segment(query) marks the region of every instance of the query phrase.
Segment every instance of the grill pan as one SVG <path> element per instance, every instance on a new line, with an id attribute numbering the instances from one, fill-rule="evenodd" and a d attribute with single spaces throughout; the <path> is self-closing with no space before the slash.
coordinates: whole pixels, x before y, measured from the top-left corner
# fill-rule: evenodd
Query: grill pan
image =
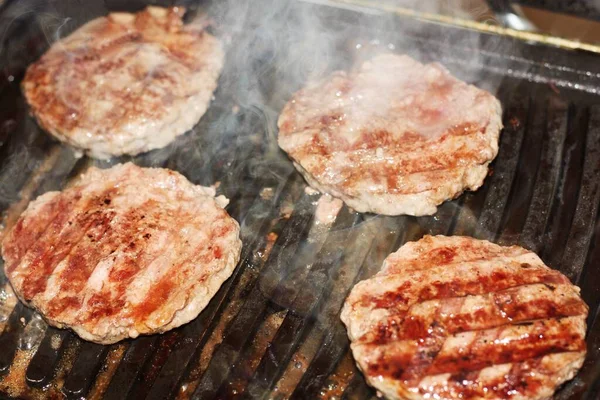
<path id="1" fill-rule="evenodd" d="M 600 300 L 600 236 L 597 211 L 600 199 L 600 69 L 598 56 L 386 14 L 375 10 L 344 5 L 281 1 L 223 2 L 188 4 L 192 12 L 206 10 L 217 22 L 213 28 L 228 44 L 228 55 L 215 99 L 198 126 L 166 148 L 138 156 L 99 161 L 77 157 L 71 149 L 56 142 L 40 130 L 29 115 L 18 86 L 27 65 L 47 49 L 48 43 L 92 18 L 113 10 L 142 7 L 142 2 L 86 2 L 71 0 L 63 2 L 12 1 L 0 8 L 0 143 L 0 205 L 8 225 L 31 199 L 49 190 L 58 190 L 91 165 L 105 167 L 126 161 L 178 170 L 196 184 L 209 185 L 219 182 L 218 192 L 232 199 L 227 211 L 240 222 L 244 245 L 239 266 L 197 319 L 173 331 L 106 346 L 85 342 L 68 331 L 48 327 L 38 316 L 13 298 L 4 275 L 0 276 L 0 390 L 6 398 L 72 398 L 109 399 L 224 398 L 365 399 L 376 395 L 354 366 L 345 329 L 338 318 L 342 302 L 353 284 L 376 273 L 385 257 L 407 241 L 416 240 L 427 234 L 460 234 L 493 241 L 503 245 L 519 244 L 537 252 L 548 265 L 563 272 L 582 288 L 582 296 L 590 308 L 588 323 L 588 357 L 579 375 L 557 393 L 556 399 L 597 399 L 600 394 L 600 321 L 597 317 Z M 307 79 L 337 68 L 346 68 L 380 50 L 404 52 L 425 62 L 440 61 L 458 77 L 494 92 L 503 103 L 505 128 L 501 137 L 499 154 L 483 187 L 444 204 L 432 217 L 387 217 L 356 213 L 344 206 L 330 226 L 314 217 L 320 195 L 305 190 L 306 185 L 276 144 L 276 117 L 285 102 Z M 307 21 L 326 46 L 305 45 Z"/>

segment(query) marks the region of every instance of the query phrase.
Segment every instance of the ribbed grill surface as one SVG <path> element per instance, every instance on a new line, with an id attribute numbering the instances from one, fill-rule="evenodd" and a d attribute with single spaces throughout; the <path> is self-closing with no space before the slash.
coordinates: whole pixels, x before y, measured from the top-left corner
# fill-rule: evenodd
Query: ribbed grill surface
<path id="1" fill-rule="evenodd" d="M 0 62 L 6 66 L 0 87 L 0 206 L 9 220 L 17 215 L 19 198 L 31 199 L 47 191 L 58 190 L 91 165 L 106 166 L 129 160 L 143 166 L 161 166 L 179 171 L 197 184 L 210 185 L 220 181 L 219 192 L 232 199 L 227 211 L 240 222 L 244 247 L 238 268 L 196 320 L 171 332 L 105 346 L 84 342 L 70 332 L 47 327 L 42 320 L 3 291 L 0 300 L 0 389 L 8 396 L 48 396 L 63 393 L 69 398 L 147 399 L 186 398 L 328 398 L 361 399 L 375 396 L 353 364 L 345 331 L 339 319 L 340 307 L 353 284 L 376 273 L 385 257 L 407 241 L 420 239 L 424 234 L 468 235 L 505 245 L 518 244 L 537 252 L 548 265 L 563 272 L 582 288 L 582 296 L 590 307 L 588 323 L 588 358 L 580 374 L 558 393 L 560 399 L 596 399 L 600 392 L 600 319 L 596 318 L 600 303 L 600 236 L 597 211 L 600 199 L 600 97 L 595 92 L 600 85 L 597 57 L 452 28 L 308 4 L 293 4 L 276 18 L 293 31 L 301 13 L 311 10 L 328 23 L 319 25 L 334 43 L 327 68 L 347 67 L 358 57 L 356 43 L 369 51 L 393 44 L 396 52 L 406 52 L 424 61 L 439 60 L 458 76 L 495 92 L 503 104 L 505 128 L 500 141 L 500 152 L 482 189 L 442 205 L 433 217 L 387 217 L 358 214 L 343 206 L 332 225 L 317 223 L 315 213 L 320 195 L 305 191 L 305 183 L 276 145 L 275 123 L 279 109 L 310 73 L 298 73 L 291 50 L 260 36 L 261 5 L 248 9 L 243 33 L 231 43 L 223 77 L 212 106 L 195 129 L 166 148 L 136 157 L 100 162 L 75 156 L 70 149 L 53 141 L 31 120 L 17 85 L 27 64 L 48 45 L 36 14 L 16 18 L 7 30 Z M 362 22 L 377 27 L 347 35 Z M 8 6 L 0 18 L 0 25 L 12 17 Z M 392 21 L 402 28 L 402 33 L 387 29 Z M 6 277 L 0 276 L 0 287 L 7 287 Z M 240 49 L 250 49 L 245 57 L 238 56 Z M 253 76 L 250 83 L 240 77 Z M 22 45 L 31 49 L 25 56 Z"/>

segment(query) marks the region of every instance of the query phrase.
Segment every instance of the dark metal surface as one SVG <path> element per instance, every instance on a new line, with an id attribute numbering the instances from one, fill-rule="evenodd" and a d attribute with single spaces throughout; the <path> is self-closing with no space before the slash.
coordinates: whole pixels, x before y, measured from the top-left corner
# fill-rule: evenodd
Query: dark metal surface
<path id="1" fill-rule="evenodd" d="M 354 366 L 339 314 L 344 298 L 355 283 L 376 273 L 385 257 L 406 241 L 419 239 L 425 234 L 468 234 L 505 245 L 519 244 L 538 252 L 547 264 L 564 272 L 582 288 L 582 295 L 590 307 L 587 360 L 580 374 L 557 394 L 560 399 L 597 399 L 599 393 L 600 349 L 600 236 L 597 211 L 600 197 L 600 64 L 594 55 L 526 44 L 516 40 L 400 18 L 295 2 L 262 2 L 243 9 L 241 20 L 221 13 L 229 4 L 208 5 L 222 35 L 230 38 L 226 66 L 212 106 L 196 128 L 166 148 L 141 155 L 103 162 L 75 158 L 70 150 L 47 137 L 29 117 L 18 87 L 25 66 L 45 50 L 53 26 L 47 25 L 48 9 L 18 14 L 6 7 L 0 21 L 3 32 L 0 59 L 0 207 L 11 216 L 10 204 L 59 188 L 90 165 L 106 167 L 128 159 L 144 166 L 162 166 L 179 171 L 197 184 L 210 185 L 220 181 L 219 192 L 232 199 L 227 211 L 240 222 L 244 245 L 239 265 L 199 317 L 188 324 L 163 335 L 144 337 L 108 346 L 86 343 L 67 331 L 34 327 L 35 314 L 18 304 L 7 314 L 0 340 L 0 388 L 6 396 L 128 399 L 203 398 L 282 398 L 309 399 L 324 397 L 359 399 L 375 396 Z M 320 195 L 305 192 L 305 183 L 276 146 L 275 121 L 284 102 L 310 77 L 339 67 L 347 68 L 372 53 L 384 49 L 407 53 L 423 61 L 440 61 L 459 77 L 494 92 L 503 103 L 505 128 L 501 137 L 500 152 L 482 189 L 442 205 L 435 216 L 414 218 L 361 215 L 343 207 L 331 225 L 316 223 L 315 212 Z M 49 14 L 60 21 L 68 12 L 80 17 L 78 24 L 106 10 L 73 1 Z M 324 46 L 307 46 L 304 40 L 307 19 Z"/>

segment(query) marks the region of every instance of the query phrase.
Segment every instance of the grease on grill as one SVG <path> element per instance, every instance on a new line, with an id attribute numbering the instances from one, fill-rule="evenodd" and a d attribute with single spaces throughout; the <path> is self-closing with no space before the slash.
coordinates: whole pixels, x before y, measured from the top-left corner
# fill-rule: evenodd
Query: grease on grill
<path id="1" fill-rule="evenodd" d="M 35 353 L 36 347 L 29 350 L 17 350 L 14 360 L 7 375 L 3 377 L 0 383 L 0 391 L 8 394 L 9 396 L 16 397 L 22 396 L 26 394 L 31 395 L 29 387 L 26 381 L 25 375 L 29 362 Z M 38 395 L 39 396 L 31 396 L 40 398 L 44 396 Z"/>
<path id="2" fill-rule="evenodd" d="M 9 283 L 6 283 L 4 287 L 0 291 L 0 331 L 1 333 L 4 329 L 11 313 L 18 301 L 16 296 Z"/>
<path id="3" fill-rule="evenodd" d="M 267 240 L 266 245 L 264 248 L 256 252 L 255 255 L 256 255 L 261 258 L 264 263 L 267 260 L 276 240 L 277 240 L 278 235 L 274 232 L 270 232 L 267 236 Z"/>
<path id="4" fill-rule="evenodd" d="M 45 390 L 30 388 L 26 381 L 26 370 L 42 339 L 46 326 L 40 316 L 36 314 L 25 328 L 23 333 L 19 338 L 19 344 L 13 361 L 7 374 L 0 379 L 0 392 L 4 392 L 13 397 L 24 397 L 36 399 L 57 397 L 58 390 L 55 388 L 49 388 Z"/>
<path id="5" fill-rule="evenodd" d="M 284 319 L 287 312 L 285 310 L 269 314 L 261 325 L 252 341 L 252 345 L 243 361 L 239 361 L 240 364 L 234 366 L 243 370 L 242 376 L 252 376 L 259 364 L 263 356 L 268 357 L 271 342 Z M 244 379 L 240 379 L 236 381 L 226 381 L 228 395 L 234 397 L 243 393 L 246 387 L 246 383 Z M 252 398 L 254 398 L 261 393 L 245 393 Z"/>
<path id="6" fill-rule="evenodd" d="M 240 279 L 237 284 L 233 289 L 232 301 L 230 301 L 219 318 L 219 322 L 213 330 L 211 335 L 203 347 L 199 359 L 195 363 L 195 367 L 192 368 L 186 381 L 182 383 L 177 394 L 177 398 L 186 398 L 195 391 L 201 376 L 205 372 L 216 349 L 222 342 L 229 323 L 233 320 L 240 310 L 243 304 L 241 300 L 240 296 L 246 289 L 247 285 L 253 282 L 259 272 L 260 267 L 265 263 L 270 254 L 274 244 L 278 237 L 277 233 L 270 231 L 265 237 L 261 248 L 252 255 L 252 265 L 245 269 L 242 273 Z M 271 222 L 271 229 L 276 225 L 277 219 Z"/>
<path id="7" fill-rule="evenodd" d="M 120 362 L 127 347 L 126 345 L 121 343 L 112 347 L 105 360 L 87 397 L 88 400 L 100 400 L 109 384 Z"/>
<path id="8" fill-rule="evenodd" d="M 333 373 L 330 376 L 324 387 L 319 394 L 319 398 L 323 400 L 333 400 L 340 399 L 348 385 L 354 376 L 356 371 L 353 358 L 351 357 L 350 353 L 347 353 Z"/>
<path id="9" fill-rule="evenodd" d="M 322 342 L 322 335 L 310 335 L 305 342 L 301 343 L 297 351 L 292 355 L 291 359 L 281 377 L 274 387 L 272 392 L 274 397 L 276 395 L 285 398 L 289 398 L 290 397 L 305 373 L 311 361 L 319 349 Z"/>

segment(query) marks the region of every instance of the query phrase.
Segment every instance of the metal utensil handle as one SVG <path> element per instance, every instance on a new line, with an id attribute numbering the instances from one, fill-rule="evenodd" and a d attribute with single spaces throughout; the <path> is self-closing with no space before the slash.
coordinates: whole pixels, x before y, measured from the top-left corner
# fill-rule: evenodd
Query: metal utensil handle
<path id="1" fill-rule="evenodd" d="M 487 0 L 489 7 L 498 14 L 515 13 L 511 4 L 516 4 L 533 7 L 562 14 L 568 14 L 588 19 L 596 20 L 600 21 L 600 0 L 571 0 L 567 1 L 545 0 L 515 0 L 511 1 L 505 0 Z"/>
<path id="2" fill-rule="evenodd" d="M 512 6 L 512 2 L 508 0 L 487 0 L 487 3 L 491 10 L 495 13 L 498 20 L 506 27 L 526 31 L 537 31 L 536 27 L 525 18 L 516 13 Z"/>

